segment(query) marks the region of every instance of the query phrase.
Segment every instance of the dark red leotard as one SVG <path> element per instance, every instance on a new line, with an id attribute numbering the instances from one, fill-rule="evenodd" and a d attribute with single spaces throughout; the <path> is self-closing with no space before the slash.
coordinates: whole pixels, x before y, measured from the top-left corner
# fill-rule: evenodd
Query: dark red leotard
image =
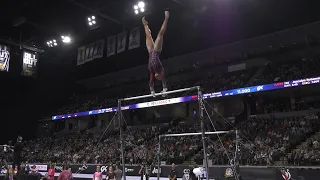
<path id="1" fill-rule="evenodd" d="M 157 74 L 155 73 L 159 74 L 163 71 L 163 67 L 160 61 L 159 55 L 160 57 L 161 52 L 160 52 L 153 50 L 149 52 L 149 61 L 148 66 L 150 73 Z"/>

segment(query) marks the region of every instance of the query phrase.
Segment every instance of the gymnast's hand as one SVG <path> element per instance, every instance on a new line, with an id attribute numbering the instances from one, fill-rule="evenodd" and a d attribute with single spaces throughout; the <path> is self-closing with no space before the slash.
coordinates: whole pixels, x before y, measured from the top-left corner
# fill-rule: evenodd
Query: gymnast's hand
<path id="1" fill-rule="evenodd" d="M 142 22 L 144 26 L 148 25 L 148 23 L 145 19 L 145 17 L 143 17 L 142 20 Z"/>

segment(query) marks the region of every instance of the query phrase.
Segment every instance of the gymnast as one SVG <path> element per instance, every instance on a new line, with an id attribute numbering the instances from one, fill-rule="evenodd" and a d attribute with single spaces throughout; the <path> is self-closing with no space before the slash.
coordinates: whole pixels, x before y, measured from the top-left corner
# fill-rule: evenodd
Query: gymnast
<path id="1" fill-rule="evenodd" d="M 149 54 L 149 61 L 148 66 L 150 74 L 149 86 L 150 88 L 151 94 L 155 97 L 154 83 L 154 79 L 161 80 L 162 82 L 163 87 L 163 91 L 161 92 L 166 92 L 167 90 L 164 72 L 164 69 L 160 61 L 159 57 L 162 50 L 163 40 L 164 33 L 165 33 L 169 17 L 169 12 L 167 9 L 165 12 L 165 19 L 163 23 L 155 41 L 154 42 L 150 30 L 148 26 L 148 22 L 145 19 L 145 17 L 142 18 L 142 22 L 144 26 L 146 37 L 146 44 Z"/>

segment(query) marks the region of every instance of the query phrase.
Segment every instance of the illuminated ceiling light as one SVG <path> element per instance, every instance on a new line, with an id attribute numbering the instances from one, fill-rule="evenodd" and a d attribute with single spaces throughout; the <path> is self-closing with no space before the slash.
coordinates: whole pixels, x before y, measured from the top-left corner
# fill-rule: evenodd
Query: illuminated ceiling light
<path id="1" fill-rule="evenodd" d="M 140 8 L 144 8 L 145 7 L 145 3 L 142 1 L 141 0 L 138 4 L 139 9 Z"/>
<path id="2" fill-rule="evenodd" d="M 49 47 L 53 47 L 58 45 L 55 39 L 51 40 L 46 42 L 48 46 Z"/>
<path id="3" fill-rule="evenodd" d="M 97 22 L 96 21 L 96 17 L 94 16 L 90 16 L 92 17 L 88 17 L 88 22 L 89 26 L 92 26 L 96 24 Z"/>
<path id="4" fill-rule="evenodd" d="M 71 38 L 68 36 L 63 36 L 62 41 L 62 42 L 66 43 L 70 43 L 71 42 Z"/>
<path id="5" fill-rule="evenodd" d="M 142 1 L 139 2 L 139 3 L 133 6 L 135 14 L 139 14 L 141 11 L 141 13 L 145 12 L 145 3 Z"/>

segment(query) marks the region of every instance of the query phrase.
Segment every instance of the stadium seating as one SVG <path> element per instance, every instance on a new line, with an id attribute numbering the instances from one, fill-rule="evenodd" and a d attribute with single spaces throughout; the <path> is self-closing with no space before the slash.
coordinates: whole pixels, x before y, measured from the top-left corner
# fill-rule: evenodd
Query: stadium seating
<path id="1" fill-rule="evenodd" d="M 306 101 L 303 97 L 296 98 L 293 105 L 289 98 L 283 97 L 276 101 L 265 99 L 263 108 L 257 111 L 257 115 L 238 121 L 233 120 L 230 122 L 225 120 L 212 122 L 218 130 L 231 130 L 235 128 L 240 129 L 240 163 L 244 165 L 270 165 L 278 162 L 287 163 L 291 165 L 320 165 L 319 143 L 320 139 L 318 115 L 316 111 L 307 114 L 291 115 L 284 117 L 275 117 L 277 113 L 319 109 L 319 100 Z M 67 161 L 71 163 L 102 163 L 119 161 L 120 152 L 119 147 L 119 136 L 117 131 L 109 129 L 101 139 L 101 134 L 94 134 L 87 130 L 79 132 L 74 132 L 62 137 L 55 135 L 48 137 L 44 137 L 28 141 L 26 150 L 33 153 L 25 154 L 24 159 L 30 162 L 53 162 L 62 163 Z M 278 63 L 270 62 L 260 69 L 254 68 L 225 74 L 215 75 L 207 67 L 196 67 L 194 71 L 202 70 L 207 77 L 195 77 L 185 81 L 169 83 L 170 89 L 175 89 L 197 85 L 201 85 L 205 90 L 210 92 L 225 89 L 229 89 L 251 85 L 263 84 L 315 76 L 319 75 L 319 62 L 317 57 L 305 57 L 305 58 L 284 63 Z M 156 157 L 158 138 L 159 133 L 171 133 L 200 132 L 199 124 L 180 123 L 165 125 L 155 125 L 147 127 L 127 127 L 124 133 L 126 164 L 137 164 L 146 161 L 156 163 Z M 103 93 L 96 93 L 72 96 L 68 104 L 60 109 L 56 114 L 63 114 L 112 106 L 110 104 L 115 103 L 115 97 L 139 95 L 148 93 L 147 81 L 136 81 L 130 86 L 138 88 L 128 90 L 128 88 L 111 88 Z M 195 161 L 200 164 L 203 159 L 201 137 L 172 137 L 163 139 L 161 150 L 161 160 L 169 163 L 174 162 L 178 164 Z M 214 165 L 230 164 L 230 157 L 233 157 L 235 149 L 235 137 L 231 135 L 221 135 L 220 137 L 212 136 L 208 139 L 208 155 Z M 8 161 L 13 160 L 10 153 L 1 152 L 0 157 Z M 214 130 L 210 122 L 206 122 L 206 130 L 210 131 Z"/>

